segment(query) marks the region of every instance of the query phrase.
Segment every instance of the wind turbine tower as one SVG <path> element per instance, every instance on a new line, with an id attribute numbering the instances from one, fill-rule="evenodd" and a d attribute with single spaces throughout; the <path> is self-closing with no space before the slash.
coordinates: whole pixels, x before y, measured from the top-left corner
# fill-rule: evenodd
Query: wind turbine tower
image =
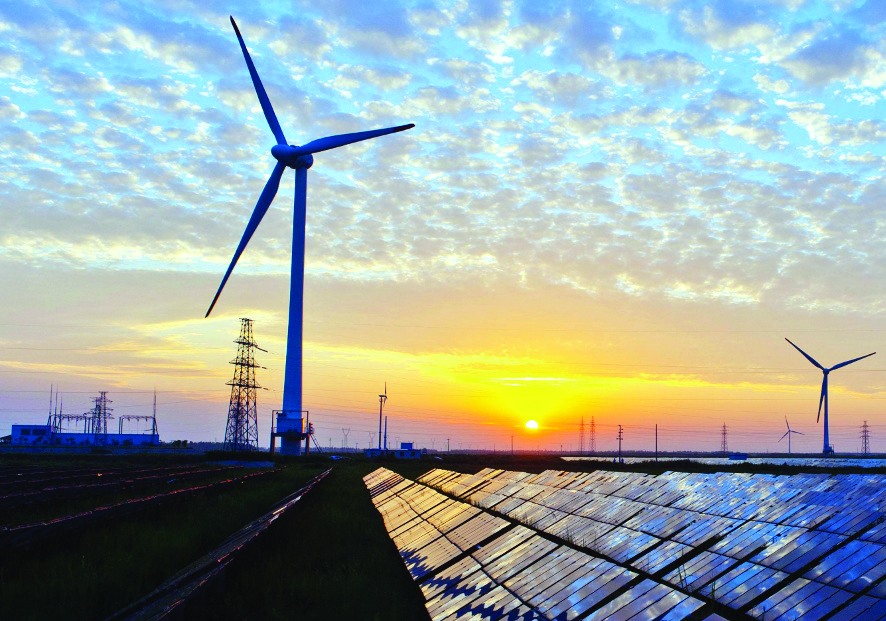
<path id="1" fill-rule="evenodd" d="M 277 143 L 270 149 L 276 164 L 260 196 L 232 259 L 206 315 L 209 316 L 237 262 L 275 197 L 284 171 L 289 167 L 295 170 L 295 189 L 288 334 L 282 409 L 277 411 L 276 435 L 281 437 L 281 454 L 301 455 L 303 441 L 308 441 L 309 434 L 304 425 L 302 397 L 302 345 L 307 172 L 313 164 L 313 154 L 384 135 L 411 129 L 413 124 L 353 133 L 329 136 L 299 146 L 288 143 L 233 17 L 231 22 L 236 34 L 262 110 Z"/>
<path id="2" fill-rule="evenodd" d="M 780 438 L 779 443 L 786 437 L 788 438 L 789 456 L 791 453 L 791 434 L 806 435 L 801 432 L 795 431 L 790 428 L 787 418 L 785 416 L 785 420 L 787 428 L 787 432 Z"/>
<path id="3" fill-rule="evenodd" d="M 809 355 L 788 339 L 784 339 L 801 353 L 805 358 L 822 371 L 823 375 L 823 379 L 820 398 L 817 423 L 821 417 L 822 404 L 824 407 L 824 429 L 823 452 L 824 455 L 834 454 L 834 450 L 829 441 L 828 412 L 828 377 L 830 372 L 846 366 L 875 354 L 875 352 L 837 364 L 829 368 L 825 368 Z"/>

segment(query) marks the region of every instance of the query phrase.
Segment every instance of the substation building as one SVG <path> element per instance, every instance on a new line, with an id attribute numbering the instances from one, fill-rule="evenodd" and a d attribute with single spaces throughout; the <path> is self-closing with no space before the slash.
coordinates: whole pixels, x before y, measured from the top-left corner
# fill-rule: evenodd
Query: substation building
<path id="1" fill-rule="evenodd" d="M 369 458 L 377 458 L 383 456 L 391 456 L 397 459 L 420 459 L 425 450 L 414 448 L 413 443 L 409 443 L 401 442 L 400 449 L 376 448 L 369 448 L 364 451 L 365 456 Z"/>
<path id="2" fill-rule="evenodd" d="M 111 447 L 122 446 L 159 446 L 159 433 L 118 433 L 96 434 L 88 432 L 54 431 L 51 425 L 23 425 L 13 424 L 8 444 L 19 446 L 23 445 L 38 446 L 94 446 L 99 447 L 106 446 Z"/>
<path id="3" fill-rule="evenodd" d="M 117 418 L 118 428 L 115 434 L 112 426 L 109 433 L 108 423 L 113 417 L 107 392 L 100 392 L 98 397 L 94 398 L 95 405 L 92 409 L 82 414 L 73 415 L 65 414 L 57 407 L 51 408 L 46 424 L 12 424 L 11 435 L 0 438 L 0 443 L 15 446 L 46 447 L 136 447 L 159 446 L 160 442 L 156 414 L 156 397 L 155 395 L 153 415 L 124 415 Z M 144 427 L 144 431 L 124 433 L 124 424 Z"/>

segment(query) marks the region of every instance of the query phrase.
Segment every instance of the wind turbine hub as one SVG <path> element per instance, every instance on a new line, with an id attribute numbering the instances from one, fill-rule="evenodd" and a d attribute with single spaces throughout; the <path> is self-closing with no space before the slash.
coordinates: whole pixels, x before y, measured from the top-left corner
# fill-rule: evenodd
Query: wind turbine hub
<path id="1" fill-rule="evenodd" d="M 313 156 L 309 153 L 305 154 L 299 147 L 292 145 L 279 144 L 273 146 L 271 150 L 272 156 L 278 161 L 284 164 L 288 167 L 296 169 L 301 168 L 308 169 L 314 164 Z"/>

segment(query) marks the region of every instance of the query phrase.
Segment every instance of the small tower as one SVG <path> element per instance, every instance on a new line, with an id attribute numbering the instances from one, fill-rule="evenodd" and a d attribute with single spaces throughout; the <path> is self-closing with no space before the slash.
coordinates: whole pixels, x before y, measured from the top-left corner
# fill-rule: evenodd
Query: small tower
<path id="1" fill-rule="evenodd" d="M 229 363 L 235 365 L 233 379 L 226 384 L 232 387 L 223 449 L 230 451 L 241 451 L 258 450 L 257 407 L 255 391 L 261 387 L 256 383 L 255 370 L 258 366 L 254 358 L 254 349 L 263 350 L 254 343 L 252 328 L 253 320 L 241 317 L 241 329 L 239 338 L 234 341 L 238 346 L 237 357 Z"/>

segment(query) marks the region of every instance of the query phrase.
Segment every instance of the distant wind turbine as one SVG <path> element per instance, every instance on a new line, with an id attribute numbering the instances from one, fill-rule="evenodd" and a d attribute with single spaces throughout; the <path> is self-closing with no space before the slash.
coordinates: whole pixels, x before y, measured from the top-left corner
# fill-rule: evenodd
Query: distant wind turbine
<path id="1" fill-rule="evenodd" d="M 785 340 L 801 353 L 804 357 L 823 372 L 823 381 L 821 391 L 817 422 L 818 422 L 821 416 L 822 403 L 824 407 L 824 441 L 823 454 L 832 454 L 834 451 L 829 442 L 828 415 L 828 376 L 831 371 L 841 368 L 865 358 L 874 355 L 876 352 L 840 363 L 829 368 L 825 368 L 805 352 L 787 338 Z"/>
<path id="2" fill-rule="evenodd" d="M 295 170 L 295 191 L 288 334 L 282 411 L 278 413 L 276 430 L 282 439 L 281 453 L 297 455 L 301 453 L 301 442 L 305 437 L 302 416 L 302 340 L 307 170 L 313 165 L 313 154 L 369 139 L 413 128 L 415 124 L 324 137 L 299 146 L 288 144 L 235 21 L 231 16 L 231 22 L 236 34 L 264 115 L 276 141 L 270 152 L 277 162 L 260 196 L 217 292 L 205 316 L 209 316 L 237 262 L 276 195 L 283 173 L 287 167 Z"/>
<path id="3" fill-rule="evenodd" d="M 786 437 L 788 438 L 789 454 L 790 456 L 791 452 L 791 434 L 806 435 L 801 432 L 795 431 L 790 428 L 787 418 L 785 416 L 785 420 L 787 427 L 787 432 L 780 438 L 779 443 Z"/>

